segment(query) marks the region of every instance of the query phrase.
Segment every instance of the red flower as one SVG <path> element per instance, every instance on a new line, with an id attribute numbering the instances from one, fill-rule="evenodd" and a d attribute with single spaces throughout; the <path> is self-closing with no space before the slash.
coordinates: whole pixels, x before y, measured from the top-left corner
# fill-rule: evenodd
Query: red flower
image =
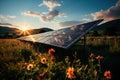
<path id="1" fill-rule="evenodd" d="M 104 72 L 104 76 L 105 76 L 107 80 L 108 78 L 108 80 L 112 78 L 111 73 L 109 70 Z"/>
<path id="2" fill-rule="evenodd" d="M 52 48 L 48 50 L 48 54 L 51 55 L 56 52 L 55 51 L 53 48 Z"/>

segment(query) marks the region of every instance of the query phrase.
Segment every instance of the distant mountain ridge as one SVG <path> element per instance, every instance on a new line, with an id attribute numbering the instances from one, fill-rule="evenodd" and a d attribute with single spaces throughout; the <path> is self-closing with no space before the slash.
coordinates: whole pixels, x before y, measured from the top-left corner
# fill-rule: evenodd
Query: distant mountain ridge
<path id="1" fill-rule="evenodd" d="M 112 34 L 113 36 L 114 34 L 117 35 L 115 34 L 120 35 L 120 19 L 115 19 L 117 20 L 110 21 L 97 26 L 92 30 L 101 31 L 99 30 L 103 31 L 107 31 L 107 35 L 111 34 L 110 35 Z M 17 35 L 22 31 L 20 29 L 7 27 L 8 26 L 0 26 L 0 38 L 3 38 L 7 36 L 9 37 L 16 36 L 13 38 L 19 37 L 24 35 Z M 32 35 L 32 34 L 36 34 L 50 31 L 54 31 L 52 29 L 48 28 L 42 28 L 38 29 L 31 29 L 27 31 Z M 11 25 L 9 23 L 6 24 Z"/>
<path id="2" fill-rule="evenodd" d="M 16 30 L 20 30 L 19 29 L 15 28 L 6 27 L 4 26 L 0 26 L 0 34 L 13 33 L 15 33 Z"/>
<path id="3" fill-rule="evenodd" d="M 113 27 L 118 29 L 119 31 L 120 29 L 120 19 L 115 19 L 117 20 L 113 20 L 102 24 L 97 26 L 97 29 L 102 29 L 106 27 Z"/>
<path id="4" fill-rule="evenodd" d="M 102 35 L 100 34 L 105 35 L 113 36 L 116 35 L 114 36 L 119 35 L 120 35 L 120 19 L 115 19 L 117 20 L 114 20 L 101 24 L 102 25 L 98 25 L 93 29 L 96 33 L 96 31 L 101 32 L 103 32 L 99 34 Z M 94 34 L 95 34 L 95 33 L 94 32 Z"/>
<path id="5" fill-rule="evenodd" d="M 23 31 L 21 30 L 16 28 L 12 28 L 3 26 L 0 26 L 0 33 L 2 34 L 7 33 L 11 33 L 9 32 L 14 33 L 16 31 Z M 54 31 L 52 29 L 48 28 L 42 28 L 38 29 L 30 29 L 26 31 L 31 32 L 31 34 L 35 34 L 49 31 Z"/>
<path id="6" fill-rule="evenodd" d="M 14 39 L 16 37 L 25 36 L 21 34 L 20 36 L 20 33 L 24 31 L 21 30 L 16 28 L 12 28 L 4 26 L 0 26 L 0 38 L 10 38 L 14 36 Z M 26 31 L 30 33 L 31 34 L 27 34 L 25 35 L 29 35 L 32 34 L 30 35 L 35 34 L 51 31 L 54 31 L 52 29 L 48 28 L 42 28 L 38 29 L 31 29 Z"/>

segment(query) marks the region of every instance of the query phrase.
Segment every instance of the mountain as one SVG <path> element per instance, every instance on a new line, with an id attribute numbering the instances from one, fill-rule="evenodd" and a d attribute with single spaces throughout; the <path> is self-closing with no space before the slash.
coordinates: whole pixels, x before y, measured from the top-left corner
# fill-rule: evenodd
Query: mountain
<path id="1" fill-rule="evenodd" d="M 27 33 L 22 31 L 22 30 L 16 28 L 12 28 L 4 26 L 0 26 L 0 38 L 14 38 L 22 36 L 25 36 L 35 34 L 46 32 L 50 31 L 54 31 L 51 29 L 47 28 L 33 29 L 27 30 Z M 29 34 L 28 35 L 28 33 L 29 33 Z"/>
<path id="2" fill-rule="evenodd" d="M 97 26 L 98 29 L 102 29 L 106 27 L 113 27 L 119 29 L 120 29 L 120 19 L 115 19 L 117 20 L 113 20 L 102 24 Z"/>
<path id="3" fill-rule="evenodd" d="M 32 29 L 28 30 L 29 33 L 34 34 L 42 33 L 50 31 L 54 31 L 52 29 L 48 28 L 42 28 L 38 29 Z"/>
<path id="4" fill-rule="evenodd" d="M 92 31 L 89 33 L 96 36 L 101 35 L 108 35 L 112 36 L 116 35 L 120 35 L 120 19 L 115 19 L 117 20 L 110 21 L 100 25 L 96 26 L 93 30 L 93 33 Z M 12 28 L 4 26 L 0 26 L 0 38 L 14 38 L 22 36 L 30 35 L 31 34 L 32 36 L 32 34 L 36 34 L 50 31 L 54 31 L 51 29 L 47 28 L 33 29 L 27 30 L 30 34 L 25 34 L 23 31 L 16 28 Z M 14 26 L 11 24 L 6 24 L 9 25 Z"/>
<path id="5" fill-rule="evenodd" d="M 14 31 L 20 30 L 16 28 L 4 27 L 6 26 L 0 26 L 0 34 L 4 34 L 11 33 L 17 33 Z"/>
<path id="6" fill-rule="evenodd" d="M 120 19 L 115 19 L 117 20 L 113 20 L 102 24 L 95 27 L 93 30 L 98 31 L 102 31 L 103 33 L 101 34 L 110 35 L 120 35 Z"/>

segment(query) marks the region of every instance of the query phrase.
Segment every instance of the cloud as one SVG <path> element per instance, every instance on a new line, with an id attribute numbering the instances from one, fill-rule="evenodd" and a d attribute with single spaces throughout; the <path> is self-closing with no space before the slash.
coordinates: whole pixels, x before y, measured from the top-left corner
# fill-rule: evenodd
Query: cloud
<path id="1" fill-rule="evenodd" d="M 3 20 L 8 20 L 8 18 L 6 16 L 2 15 L 0 15 L 0 21 Z"/>
<path id="2" fill-rule="evenodd" d="M 49 22 L 53 20 L 54 20 L 55 17 L 60 16 L 64 16 L 62 13 L 57 10 L 55 10 L 48 12 L 44 12 L 44 14 L 41 14 L 37 12 L 30 11 L 26 11 L 21 14 L 28 16 L 36 17 L 40 19 L 40 21 L 45 22 Z"/>
<path id="3" fill-rule="evenodd" d="M 94 20 L 100 19 L 103 18 L 104 20 L 104 22 L 111 21 L 109 20 L 119 19 L 120 17 L 120 0 L 116 3 L 117 4 L 111 7 L 105 11 L 102 10 L 98 12 L 91 14 L 92 15 Z"/>
<path id="4" fill-rule="evenodd" d="M 88 22 L 93 21 L 89 18 L 84 18 L 81 20 Z"/>
<path id="5" fill-rule="evenodd" d="M 50 11 L 47 15 L 47 18 L 51 20 L 55 18 L 56 16 L 60 15 L 60 12 L 57 10 L 52 10 L 54 11 Z"/>
<path id="6" fill-rule="evenodd" d="M 12 24 L 8 23 L 0 23 L 0 26 L 14 26 Z"/>
<path id="7" fill-rule="evenodd" d="M 20 26 L 13 25 L 15 24 L 7 23 L 0 23 L 0 26 L 10 27 L 14 28 L 18 28 Z"/>
<path id="8" fill-rule="evenodd" d="M 54 0 L 50 0 L 48 1 L 44 1 L 40 4 L 38 5 L 39 7 L 43 6 L 43 5 L 48 7 L 49 9 L 49 11 L 47 12 L 41 12 L 41 13 L 33 11 L 26 11 L 21 14 L 28 16 L 36 17 L 40 19 L 40 21 L 45 22 L 49 22 L 53 20 L 57 17 L 66 17 L 66 14 L 61 12 L 57 10 L 55 10 L 56 7 L 61 6 L 61 4 Z"/>
<path id="9" fill-rule="evenodd" d="M 49 9 L 49 11 L 53 11 L 55 7 L 60 6 L 61 6 L 61 4 L 54 0 L 50 0 L 52 1 L 42 1 L 44 2 L 38 5 L 40 7 L 44 5 L 48 7 Z"/>
<path id="10" fill-rule="evenodd" d="M 5 20 L 13 19 L 17 17 L 16 16 L 6 15 L 1 15 L 0 13 L 0 21 Z"/>
<path id="11" fill-rule="evenodd" d="M 31 11 L 26 11 L 22 13 L 23 15 L 35 17 L 40 17 L 42 15 L 40 13 Z"/>
<path id="12" fill-rule="evenodd" d="M 57 26 L 62 27 L 66 27 L 76 25 L 84 23 L 81 21 L 66 21 L 64 22 L 59 22 L 57 25 Z"/>
<path id="13" fill-rule="evenodd" d="M 66 17 L 68 16 L 66 14 L 59 11 L 60 10 L 55 10 L 56 6 L 57 7 L 62 5 L 55 0 L 46 0 L 48 1 L 43 0 L 43 2 L 42 3 L 38 5 L 40 7 L 44 5 L 44 6 L 48 7 L 49 11 L 47 12 L 41 12 L 41 13 L 33 11 L 26 11 L 22 13 L 22 14 L 26 16 L 30 16 L 34 17 L 39 18 L 40 21 L 45 22 L 49 22 L 53 21 L 56 17 L 61 17 L 59 18 L 63 17 L 61 18 Z"/>
<path id="14" fill-rule="evenodd" d="M 8 15 L 7 17 L 11 19 L 13 19 L 17 17 L 15 16 L 14 16 Z"/>

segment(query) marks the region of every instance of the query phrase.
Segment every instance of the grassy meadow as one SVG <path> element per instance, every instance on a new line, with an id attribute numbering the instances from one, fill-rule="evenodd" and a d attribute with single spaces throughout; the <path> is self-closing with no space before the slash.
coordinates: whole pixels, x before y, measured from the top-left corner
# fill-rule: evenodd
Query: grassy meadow
<path id="1" fill-rule="evenodd" d="M 28 42 L 25 42 L 14 39 L 0 39 L 0 79 L 3 80 L 108 80 L 112 79 L 114 80 L 118 76 L 117 71 L 120 71 L 120 69 L 118 69 L 120 66 L 119 62 L 120 54 L 120 37 L 112 37 L 106 36 L 104 37 L 87 37 L 86 45 L 87 44 L 86 50 L 84 53 L 83 46 L 83 39 L 82 39 L 70 48 L 67 50 L 68 54 L 64 53 L 65 51 L 61 52 L 63 51 L 59 49 L 56 50 L 56 49 L 52 47 L 43 52 L 40 52 L 40 48 L 36 48 L 35 45 Z M 87 60 L 86 58 L 85 64 L 83 57 L 80 56 L 86 56 Z M 73 51 L 71 55 L 68 55 L 71 51 Z M 58 53 L 62 53 L 63 54 L 58 54 Z M 66 55 L 62 55 L 64 54 L 66 54 Z M 71 58 L 72 55 L 72 60 Z M 63 57 L 65 58 L 60 58 Z"/>

